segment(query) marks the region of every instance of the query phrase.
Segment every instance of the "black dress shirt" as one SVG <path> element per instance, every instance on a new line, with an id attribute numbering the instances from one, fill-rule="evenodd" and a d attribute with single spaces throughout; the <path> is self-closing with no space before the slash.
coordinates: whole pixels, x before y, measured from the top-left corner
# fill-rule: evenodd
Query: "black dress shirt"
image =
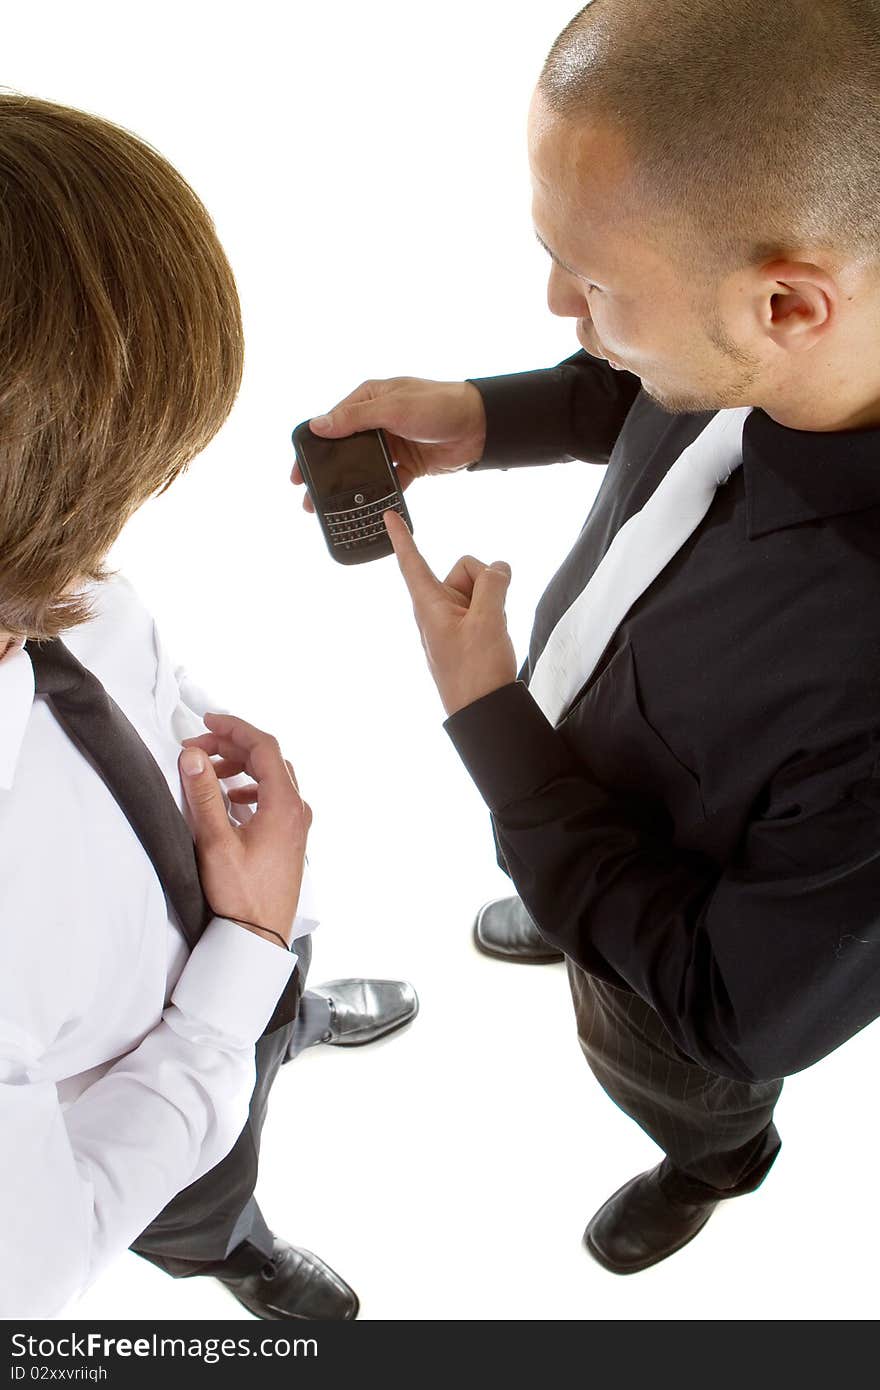
<path id="1" fill-rule="evenodd" d="M 630 610 L 585 686 L 556 730 L 546 721 L 525 683 L 556 622 L 586 584 L 622 524 L 643 505 L 680 453 L 704 428 L 712 413 L 671 416 L 644 394 L 637 379 L 581 352 L 553 369 L 478 380 L 489 427 L 481 468 L 581 459 L 609 466 L 579 539 L 539 603 L 526 664 L 519 679 L 452 716 L 445 727 L 491 811 L 501 859 L 543 936 L 593 975 L 637 993 L 656 1009 L 681 1050 L 710 1070 L 738 1079 L 766 1080 L 799 1071 L 834 1049 L 880 1014 L 880 429 L 829 433 L 788 430 L 756 408 L 744 423 L 743 465 L 717 493 L 705 519 Z"/>

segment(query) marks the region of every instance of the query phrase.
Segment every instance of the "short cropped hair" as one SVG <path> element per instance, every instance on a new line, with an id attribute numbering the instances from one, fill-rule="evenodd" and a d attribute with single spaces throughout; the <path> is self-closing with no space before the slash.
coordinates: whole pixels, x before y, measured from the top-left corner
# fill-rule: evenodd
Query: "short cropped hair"
<path id="1" fill-rule="evenodd" d="M 209 214 L 190 186 L 158 152 L 132 133 L 98 116 L 21 94 L 0 92 L 0 628 L 43 641 L 93 616 L 91 601 L 76 591 L 80 581 L 105 581 L 113 575 L 102 560 L 131 514 L 150 496 L 164 491 L 213 437 L 229 414 L 241 384 L 243 341 L 240 307 L 233 275 Z"/>
<path id="2" fill-rule="evenodd" d="M 593 0 L 564 28 L 548 55 L 538 84 L 546 103 L 558 116 L 606 122 L 621 131 L 634 160 L 635 188 L 674 239 L 676 253 L 690 256 L 694 269 L 730 270 L 806 246 L 825 246 L 870 264 L 880 259 L 880 0 Z"/>

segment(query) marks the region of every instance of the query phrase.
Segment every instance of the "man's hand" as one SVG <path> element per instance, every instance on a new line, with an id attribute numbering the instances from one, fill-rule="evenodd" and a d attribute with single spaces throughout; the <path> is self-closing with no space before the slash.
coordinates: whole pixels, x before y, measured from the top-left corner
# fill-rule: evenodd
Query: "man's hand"
<path id="1" fill-rule="evenodd" d="M 184 740 L 179 765 L 203 890 L 214 913 L 278 933 L 289 943 L 299 897 L 312 812 L 300 795 L 293 767 L 282 756 L 277 739 L 235 716 L 210 712 L 203 715 L 210 732 Z M 227 792 L 231 803 L 258 803 L 258 809 L 241 827 L 231 823 L 218 778 L 233 778 L 244 771 L 255 781 Z M 190 762 L 201 762 L 201 769 L 189 770 Z"/>
<path id="2" fill-rule="evenodd" d="M 430 670 L 448 716 L 516 679 L 517 667 L 515 654 L 507 629 L 504 607 L 511 576 L 510 568 L 504 561 L 488 566 L 468 555 L 459 560 L 443 584 L 437 579 L 421 555 L 403 519 L 394 511 L 384 513 L 384 521 L 410 594 Z"/>
<path id="3" fill-rule="evenodd" d="M 403 490 L 417 477 L 455 472 L 480 459 L 485 448 L 486 416 L 480 391 L 469 382 L 444 382 L 407 377 L 367 381 L 337 404 L 328 415 L 311 419 L 311 430 L 324 438 L 339 438 L 370 429 L 382 429 Z M 297 464 L 291 473 L 291 481 L 299 486 L 304 482 Z M 315 511 L 307 493 L 303 505 L 306 511 Z"/>

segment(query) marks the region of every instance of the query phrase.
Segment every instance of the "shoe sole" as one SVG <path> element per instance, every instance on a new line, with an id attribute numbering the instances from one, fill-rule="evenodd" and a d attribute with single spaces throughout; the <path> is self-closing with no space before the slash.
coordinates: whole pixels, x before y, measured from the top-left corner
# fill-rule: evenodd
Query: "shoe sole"
<path id="1" fill-rule="evenodd" d="M 529 965 L 533 964 L 537 965 L 561 963 L 566 959 L 562 953 L 554 952 L 538 955 L 529 955 L 509 953 L 494 949 L 485 944 L 478 935 L 479 924 L 483 916 L 480 912 L 473 925 L 472 934 L 475 947 L 481 954 L 508 962 Z"/>
<path id="2" fill-rule="evenodd" d="M 658 1264 L 686 1247 L 704 1228 L 712 1214 L 710 1210 L 705 1219 L 695 1231 L 678 1245 L 659 1256 L 649 1258 L 633 1265 L 621 1266 L 614 1263 L 601 1253 L 594 1244 L 588 1232 L 584 1234 L 583 1243 L 592 1257 L 607 1271 L 620 1275 L 634 1274 Z"/>

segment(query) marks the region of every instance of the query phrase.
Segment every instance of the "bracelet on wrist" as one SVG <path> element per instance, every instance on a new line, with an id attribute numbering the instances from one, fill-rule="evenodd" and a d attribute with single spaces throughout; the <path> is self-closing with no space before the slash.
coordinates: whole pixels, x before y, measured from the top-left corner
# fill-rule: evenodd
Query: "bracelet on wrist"
<path id="1" fill-rule="evenodd" d="M 244 919 L 231 919 L 246 927 L 254 927 L 258 932 L 267 934 L 273 936 L 281 943 L 285 950 L 289 951 L 290 946 L 286 939 L 279 933 L 273 930 L 252 922 L 248 922 Z"/>

